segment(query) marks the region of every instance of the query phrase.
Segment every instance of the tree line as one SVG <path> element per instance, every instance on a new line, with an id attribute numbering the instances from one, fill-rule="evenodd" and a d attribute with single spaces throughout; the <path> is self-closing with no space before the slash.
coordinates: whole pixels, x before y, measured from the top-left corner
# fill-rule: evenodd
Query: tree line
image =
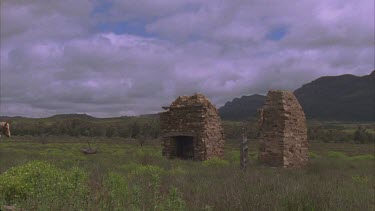
<path id="1" fill-rule="evenodd" d="M 154 138 L 159 137 L 160 130 L 159 127 L 159 121 L 157 118 L 147 119 L 138 119 L 136 118 L 128 120 L 128 119 L 113 121 L 114 120 L 102 121 L 95 121 L 76 118 L 70 119 L 58 120 L 51 123 L 46 121 L 39 120 L 32 122 L 12 122 L 12 135 L 17 135 L 46 136 L 51 135 L 58 136 L 65 135 L 77 137 L 81 136 L 96 137 L 112 137 L 135 138 L 143 137 Z"/>
<path id="2" fill-rule="evenodd" d="M 308 137 L 309 141 L 313 141 L 329 143 L 347 143 L 352 142 L 356 143 L 361 144 L 375 143 L 375 136 L 374 129 L 369 126 L 357 125 L 358 126 L 353 126 L 354 128 L 349 129 L 337 127 L 323 126 L 310 126 L 308 129 Z"/>
<path id="3" fill-rule="evenodd" d="M 116 137 L 142 139 L 155 139 L 159 138 L 161 133 L 160 128 L 160 122 L 158 117 L 130 117 L 128 118 L 98 119 L 70 118 L 48 121 L 41 119 L 35 119 L 31 121 L 12 121 L 11 128 L 12 135 L 21 136 L 29 135 L 32 136 L 59 136 L 66 135 L 76 137 L 82 136 L 91 137 Z M 347 127 L 332 126 L 323 124 L 313 125 L 308 125 L 308 140 L 311 141 L 338 143 L 351 142 L 364 144 L 365 143 L 375 143 L 375 129 L 370 126 L 356 125 L 351 125 L 349 131 Z M 242 122 L 236 121 L 223 121 L 225 140 L 232 141 L 240 140 L 245 132 L 249 140 L 256 140 L 258 133 L 258 124 L 254 121 L 246 121 Z"/>

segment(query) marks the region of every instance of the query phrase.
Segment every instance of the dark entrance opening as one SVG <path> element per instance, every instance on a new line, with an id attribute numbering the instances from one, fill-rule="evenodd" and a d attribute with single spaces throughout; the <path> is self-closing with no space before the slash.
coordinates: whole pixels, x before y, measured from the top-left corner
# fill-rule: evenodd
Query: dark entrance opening
<path id="1" fill-rule="evenodd" d="M 193 159 L 194 157 L 194 150 L 193 137 L 191 136 L 175 136 L 174 139 L 176 146 L 176 157 L 182 159 Z"/>

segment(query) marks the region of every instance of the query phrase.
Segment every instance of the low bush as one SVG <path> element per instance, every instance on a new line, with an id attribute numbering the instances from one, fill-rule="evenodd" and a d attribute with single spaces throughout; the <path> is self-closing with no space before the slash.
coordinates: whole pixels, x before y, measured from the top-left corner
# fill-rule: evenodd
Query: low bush
<path id="1" fill-rule="evenodd" d="M 186 210 L 186 204 L 182 197 L 182 195 L 178 190 L 176 187 L 171 187 L 168 194 L 162 202 L 160 206 L 159 207 L 160 210 L 169 211 L 181 211 Z"/>
<path id="2" fill-rule="evenodd" d="M 155 170 L 156 168 L 148 166 L 142 169 L 142 174 L 136 174 L 140 177 L 146 176 L 143 174 L 151 174 L 151 177 L 146 186 L 144 186 L 138 182 L 133 182 L 128 178 L 116 173 L 110 172 L 104 179 L 104 187 L 107 194 L 104 200 L 103 199 L 101 208 L 105 210 L 159 210 L 161 211 L 168 210 L 172 211 L 177 210 L 185 210 L 186 204 L 177 188 L 171 187 L 167 193 L 163 193 L 159 190 L 161 189 L 160 178 L 158 175 L 159 170 Z"/>
<path id="3" fill-rule="evenodd" d="M 226 156 L 227 160 L 228 160 L 233 163 L 241 161 L 240 160 L 240 152 L 238 151 L 231 151 L 227 153 L 226 152 Z"/>
<path id="4" fill-rule="evenodd" d="M 104 181 L 104 186 L 108 194 L 108 199 L 106 204 L 104 208 L 111 210 L 115 210 L 118 208 L 125 207 L 129 202 L 129 188 L 124 176 L 111 172 L 107 175 L 107 176 Z"/>
<path id="5" fill-rule="evenodd" d="M 366 154 L 368 155 L 363 155 L 353 156 L 348 158 L 349 160 L 353 160 L 357 161 L 362 160 L 375 160 L 375 156 L 374 155 Z"/>
<path id="6" fill-rule="evenodd" d="M 138 165 L 136 168 L 131 171 L 131 174 L 135 176 L 153 175 L 161 175 L 165 173 L 166 171 L 158 166 L 146 165 Z"/>
<path id="7" fill-rule="evenodd" d="M 203 161 L 202 165 L 206 167 L 210 166 L 211 167 L 222 167 L 227 166 L 229 165 L 229 161 L 225 160 L 215 157 L 214 158 L 204 161 Z"/>
<path id="8" fill-rule="evenodd" d="M 172 175 L 183 175 L 187 173 L 186 170 L 185 171 L 182 167 L 176 166 L 178 167 L 175 167 L 169 170 L 168 173 Z"/>
<path id="9" fill-rule="evenodd" d="M 327 157 L 332 158 L 347 158 L 347 155 L 345 153 L 341 152 L 334 151 L 330 151 L 327 153 Z"/>
<path id="10" fill-rule="evenodd" d="M 320 157 L 317 153 L 311 152 L 309 152 L 308 155 L 309 158 L 315 159 Z"/>
<path id="11" fill-rule="evenodd" d="M 73 168 L 68 171 L 57 168 L 47 162 L 37 161 L 33 161 L 24 165 L 13 167 L 0 176 L 0 201 L 4 204 L 10 205 L 11 204 L 23 203 L 34 209 L 56 209 L 85 207 L 86 199 L 88 194 L 87 179 L 87 175 L 81 170 L 77 168 Z"/>

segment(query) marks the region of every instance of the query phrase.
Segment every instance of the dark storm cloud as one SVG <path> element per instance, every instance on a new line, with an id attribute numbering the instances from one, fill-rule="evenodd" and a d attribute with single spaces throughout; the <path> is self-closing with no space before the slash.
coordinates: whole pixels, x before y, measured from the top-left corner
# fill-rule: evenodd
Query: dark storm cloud
<path id="1" fill-rule="evenodd" d="M 96 116 L 119 116 L 159 112 L 162 105 L 166 105 L 179 95 L 190 95 L 196 92 L 203 92 L 218 106 L 235 97 L 257 93 L 264 94 L 270 89 L 285 89 L 294 90 L 303 84 L 323 75 L 334 75 L 348 73 L 363 75 L 374 69 L 374 18 L 374 1 L 271 1 L 253 2 L 241 0 L 231 1 L 148 1 L 103 1 L 99 0 L 77 1 L 40 1 L 6 0 L 1 2 L 1 98 L 0 115 L 48 116 L 58 113 L 85 113 Z"/>

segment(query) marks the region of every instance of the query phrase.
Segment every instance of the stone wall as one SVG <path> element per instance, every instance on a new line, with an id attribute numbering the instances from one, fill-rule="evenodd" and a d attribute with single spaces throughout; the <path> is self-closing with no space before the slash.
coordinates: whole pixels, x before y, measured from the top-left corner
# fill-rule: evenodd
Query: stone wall
<path id="1" fill-rule="evenodd" d="M 299 103 L 293 94 L 288 91 L 272 90 L 269 91 L 264 105 L 260 111 L 260 116 L 259 120 L 260 128 L 259 141 L 260 145 L 259 154 L 259 159 L 266 164 L 272 166 L 295 167 L 305 166 L 308 160 L 308 151 L 307 132 L 305 115 Z"/>
<path id="2" fill-rule="evenodd" d="M 164 107 L 168 111 L 161 113 L 161 126 L 162 134 L 163 156 L 170 158 L 177 157 L 176 140 L 179 136 L 186 136 L 193 137 L 194 150 L 193 155 L 194 153 L 193 160 L 205 160 L 214 157 L 223 157 L 224 137 L 220 118 L 217 109 L 212 105 L 206 97 L 200 94 L 196 94 L 192 96 L 180 96 L 172 103 L 170 107 Z"/>

